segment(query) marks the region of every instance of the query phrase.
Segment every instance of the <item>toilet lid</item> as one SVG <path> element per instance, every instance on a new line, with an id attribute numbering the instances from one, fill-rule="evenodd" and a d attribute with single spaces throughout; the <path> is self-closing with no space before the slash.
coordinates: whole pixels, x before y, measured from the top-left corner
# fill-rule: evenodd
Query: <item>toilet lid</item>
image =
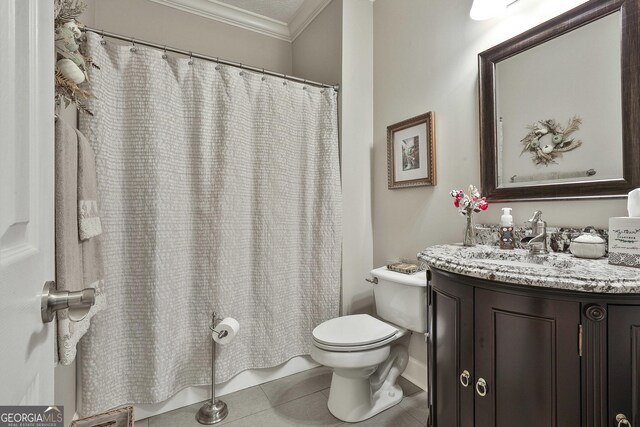
<path id="1" fill-rule="evenodd" d="M 366 314 L 359 314 L 340 317 L 328 320 L 317 326 L 313 331 L 313 338 L 320 343 L 332 346 L 356 346 L 369 344 L 381 341 L 389 338 L 395 335 L 398 331 L 398 329 L 384 322 Z"/>

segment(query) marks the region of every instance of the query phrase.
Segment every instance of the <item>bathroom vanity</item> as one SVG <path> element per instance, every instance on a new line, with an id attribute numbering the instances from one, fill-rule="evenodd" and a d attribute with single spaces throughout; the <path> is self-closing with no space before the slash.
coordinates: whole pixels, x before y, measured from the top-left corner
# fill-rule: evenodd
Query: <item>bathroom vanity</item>
<path id="1" fill-rule="evenodd" d="M 640 425 L 640 269 L 608 265 L 607 259 L 583 260 L 561 252 L 536 257 L 521 249 L 506 251 L 490 246 L 462 247 L 457 244 L 429 247 L 418 256 L 430 265 L 428 301 L 431 315 L 429 349 L 431 425 L 440 427 L 497 426 L 515 425 L 537 427 L 555 426 L 562 427 L 586 426 L 592 427 Z"/>

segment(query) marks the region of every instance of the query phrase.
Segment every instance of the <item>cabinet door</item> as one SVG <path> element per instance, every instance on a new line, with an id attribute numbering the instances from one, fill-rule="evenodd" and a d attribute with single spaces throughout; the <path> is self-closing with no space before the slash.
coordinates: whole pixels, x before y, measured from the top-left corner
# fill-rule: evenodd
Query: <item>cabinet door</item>
<path id="1" fill-rule="evenodd" d="M 431 313 L 432 317 L 430 339 L 431 372 L 430 376 L 432 384 L 432 422 L 435 427 L 473 427 L 473 288 L 434 272 L 430 289 Z M 465 370 L 469 373 L 468 386 L 462 385 L 461 376 Z"/>
<path id="2" fill-rule="evenodd" d="M 608 361 L 609 419 L 610 425 L 615 426 L 616 415 L 623 414 L 634 427 L 640 426 L 640 306 L 623 306 L 609 305 L 608 332 Z"/>
<path id="3" fill-rule="evenodd" d="M 579 333 L 580 308 L 578 303 L 517 295 L 480 289 L 476 289 L 475 296 L 475 412 L 475 427 L 515 426 L 526 427 L 573 427 L 581 425 Z M 478 385 L 482 379 L 486 382 L 486 386 Z"/>

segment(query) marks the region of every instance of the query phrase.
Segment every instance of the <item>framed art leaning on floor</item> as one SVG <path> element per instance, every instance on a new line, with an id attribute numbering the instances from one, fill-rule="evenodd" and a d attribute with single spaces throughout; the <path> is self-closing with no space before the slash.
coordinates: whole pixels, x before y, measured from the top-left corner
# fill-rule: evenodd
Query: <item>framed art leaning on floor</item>
<path id="1" fill-rule="evenodd" d="M 414 117 L 387 127 L 388 184 L 389 189 L 403 188 L 421 186 L 432 186 L 436 184 L 435 150 L 435 128 L 434 124 L 435 116 L 433 112 L 429 112 L 422 115 Z"/>

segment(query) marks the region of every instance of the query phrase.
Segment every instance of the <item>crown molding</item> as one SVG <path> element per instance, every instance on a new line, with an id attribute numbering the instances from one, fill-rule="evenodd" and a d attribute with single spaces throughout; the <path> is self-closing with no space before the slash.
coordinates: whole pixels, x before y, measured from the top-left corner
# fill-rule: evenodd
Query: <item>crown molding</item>
<path id="1" fill-rule="evenodd" d="M 280 21 L 258 14 L 215 0 L 150 0 L 150 1 L 210 19 L 289 42 L 294 41 L 323 9 L 329 4 L 332 0 L 306 0 L 300 8 L 290 23 Z"/>
<path id="2" fill-rule="evenodd" d="M 286 23 L 260 15 L 229 5 L 213 0 L 150 0 L 150 1 L 183 11 L 255 32 L 286 41 L 291 41 L 288 25 Z"/>
<path id="3" fill-rule="evenodd" d="M 306 0 L 291 21 L 288 26 L 291 41 L 294 41 L 307 27 L 326 7 L 330 4 L 332 0 Z"/>

